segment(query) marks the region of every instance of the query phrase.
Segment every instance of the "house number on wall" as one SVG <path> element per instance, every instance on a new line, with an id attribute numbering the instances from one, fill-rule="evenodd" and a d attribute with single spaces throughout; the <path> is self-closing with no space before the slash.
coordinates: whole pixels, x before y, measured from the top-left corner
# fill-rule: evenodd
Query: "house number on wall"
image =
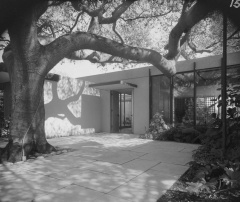
<path id="1" fill-rule="evenodd" d="M 239 8 L 240 6 L 240 0 L 232 0 L 230 6 L 231 7 Z"/>

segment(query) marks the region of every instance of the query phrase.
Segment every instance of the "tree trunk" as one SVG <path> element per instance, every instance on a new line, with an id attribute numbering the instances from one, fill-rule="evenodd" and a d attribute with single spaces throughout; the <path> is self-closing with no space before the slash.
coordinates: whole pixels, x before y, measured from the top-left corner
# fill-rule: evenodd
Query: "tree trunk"
<path id="1" fill-rule="evenodd" d="M 14 65 L 11 69 L 10 74 L 11 81 L 12 101 L 12 111 L 11 116 L 10 135 L 10 139 L 9 143 L 5 149 L 4 159 L 8 161 L 13 162 L 20 161 L 23 155 L 28 157 L 30 153 L 35 152 L 44 153 L 48 153 L 55 149 L 48 143 L 45 137 L 45 130 L 44 126 L 45 120 L 45 113 L 43 95 L 43 91 L 44 77 L 40 75 L 33 71 L 28 70 L 20 64 L 22 63 L 15 59 L 14 60 Z M 30 69 L 37 69 L 34 66 Z"/>
<path id="2" fill-rule="evenodd" d="M 37 39 L 37 35 L 36 22 L 38 13 L 34 9 L 33 7 L 32 12 L 26 13 L 17 19 L 15 23 L 10 26 L 9 33 L 11 44 L 5 51 L 3 55 L 4 63 L 7 65 L 11 83 L 12 103 L 11 121 L 10 128 L 10 137 L 8 145 L 5 148 L 1 159 L 13 162 L 20 161 L 23 155 L 27 157 L 33 152 L 48 153 L 55 149 L 46 140 L 44 127 L 45 121 L 45 116 L 43 94 L 43 90 L 44 80 L 47 73 L 46 69 L 47 63 L 43 55 L 43 48 L 39 43 Z"/>

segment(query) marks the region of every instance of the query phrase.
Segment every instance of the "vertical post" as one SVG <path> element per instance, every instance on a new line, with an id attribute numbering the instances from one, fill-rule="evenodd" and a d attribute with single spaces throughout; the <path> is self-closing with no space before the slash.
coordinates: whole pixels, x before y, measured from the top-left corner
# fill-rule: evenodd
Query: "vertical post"
<path id="1" fill-rule="evenodd" d="M 150 121 L 152 117 L 152 82 L 151 71 L 149 68 L 149 124 L 150 122 Z"/>
<path id="2" fill-rule="evenodd" d="M 125 119 L 126 121 L 125 116 L 125 92 L 124 95 L 124 128 L 125 126 Z"/>
<path id="3" fill-rule="evenodd" d="M 120 113 L 120 130 L 122 127 L 122 122 L 121 124 L 122 118 L 122 95 L 120 92 L 119 96 L 119 100 L 120 106 L 119 105 L 120 111 L 119 115 Z"/>
<path id="4" fill-rule="evenodd" d="M 5 95 L 4 90 L 5 90 L 4 88 L 4 84 L 2 83 L 0 83 L 0 103 L 2 106 L 0 106 L 1 107 L 2 107 L 2 117 L 0 117 L 0 119 L 1 119 L 5 118 L 5 114 L 4 111 L 5 113 L 4 102 L 4 93 Z M 4 122 L 1 121 L 0 124 L 0 136 L 1 138 L 3 127 L 4 129 L 4 124 L 5 126 Z M 1 110 L 0 112 L 1 114 Z"/>
<path id="5" fill-rule="evenodd" d="M 173 98 L 174 100 L 173 91 L 173 76 L 171 76 L 170 81 L 170 123 L 172 126 L 173 122 Z"/>
<path id="6" fill-rule="evenodd" d="M 196 89 L 197 85 L 196 87 L 196 62 L 194 62 L 193 65 L 194 65 L 193 68 L 194 83 L 193 98 L 193 125 L 195 129 L 196 127 L 196 119 L 197 111 L 196 113 L 197 109 L 196 110 L 197 106 L 197 105 L 196 101 L 197 103 L 196 92 L 197 92 Z"/>
<path id="7" fill-rule="evenodd" d="M 226 143 L 227 129 L 226 110 L 227 107 L 226 102 L 227 96 L 226 92 L 227 82 L 226 75 L 227 77 L 227 19 L 225 11 L 223 11 L 223 56 L 222 60 L 221 77 L 221 85 L 222 103 L 222 112 L 221 116 L 222 122 L 222 150 L 223 156 L 225 155 Z"/>
<path id="8" fill-rule="evenodd" d="M 113 93 L 114 92 L 110 91 L 110 131 L 113 132 Z"/>

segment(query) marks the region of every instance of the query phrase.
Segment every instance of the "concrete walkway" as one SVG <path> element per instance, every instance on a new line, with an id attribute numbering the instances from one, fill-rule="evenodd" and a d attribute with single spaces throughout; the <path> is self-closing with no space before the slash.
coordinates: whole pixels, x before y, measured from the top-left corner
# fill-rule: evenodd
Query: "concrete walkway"
<path id="1" fill-rule="evenodd" d="M 102 134 L 87 135 L 50 139 L 49 142 L 55 146 L 63 148 L 72 148 L 74 151 L 63 154 L 44 157 L 22 163 L 0 165 L 0 201 L 19 202 L 25 202 L 29 201 L 40 202 L 99 202 L 155 202 L 166 190 L 170 188 L 173 184 L 188 168 L 187 164 L 191 159 L 191 152 L 198 147 L 197 145 L 169 142 L 163 142 L 139 139 L 138 136 L 126 134 L 114 134 L 100 133 Z"/>

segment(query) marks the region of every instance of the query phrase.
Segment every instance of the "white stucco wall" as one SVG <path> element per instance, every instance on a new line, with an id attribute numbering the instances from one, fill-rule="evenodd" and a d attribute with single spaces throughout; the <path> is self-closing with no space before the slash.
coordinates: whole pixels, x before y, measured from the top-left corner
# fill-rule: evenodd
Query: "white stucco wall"
<path id="1" fill-rule="evenodd" d="M 145 129 L 149 127 L 149 68 L 143 68 L 139 69 L 135 69 L 116 72 L 86 77 L 81 78 L 81 79 L 92 82 L 97 83 L 116 81 L 121 80 L 128 83 L 136 84 L 138 87 L 133 89 L 133 134 L 141 134 L 145 133 Z M 100 90 L 101 98 L 101 126 L 102 132 L 110 132 L 111 129 L 110 125 L 111 123 L 110 118 L 110 95 L 111 85 L 108 90 Z"/>
<path id="2" fill-rule="evenodd" d="M 126 80 L 129 82 L 136 84 L 138 87 L 133 89 L 133 133 L 136 134 L 144 134 L 146 129 L 149 125 L 149 78 L 148 76 L 140 78 Z"/>
<path id="3" fill-rule="evenodd" d="M 101 122 L 98 120 L 101 120 L 101 101 L 99 92 L 95 89 L 88 87 L 88 83 L 79 79 L 74 79 L 63 77 L 58 82 L 50 81 L 45 80 L 44 89 L 45 111 L 45 131 L 48 138 L 54 137 L 75 135 L 99 132 L 101 131 Z"/>
<path id="4" fill-rule="evenodd" d="M 99 120 L 101 124 L 101 131 L 104 132 L 109 132 L 111 131 L 110 122 L 110 91 L 104 90 L 100 90 L 101 106 L 101 120 Z"/>

